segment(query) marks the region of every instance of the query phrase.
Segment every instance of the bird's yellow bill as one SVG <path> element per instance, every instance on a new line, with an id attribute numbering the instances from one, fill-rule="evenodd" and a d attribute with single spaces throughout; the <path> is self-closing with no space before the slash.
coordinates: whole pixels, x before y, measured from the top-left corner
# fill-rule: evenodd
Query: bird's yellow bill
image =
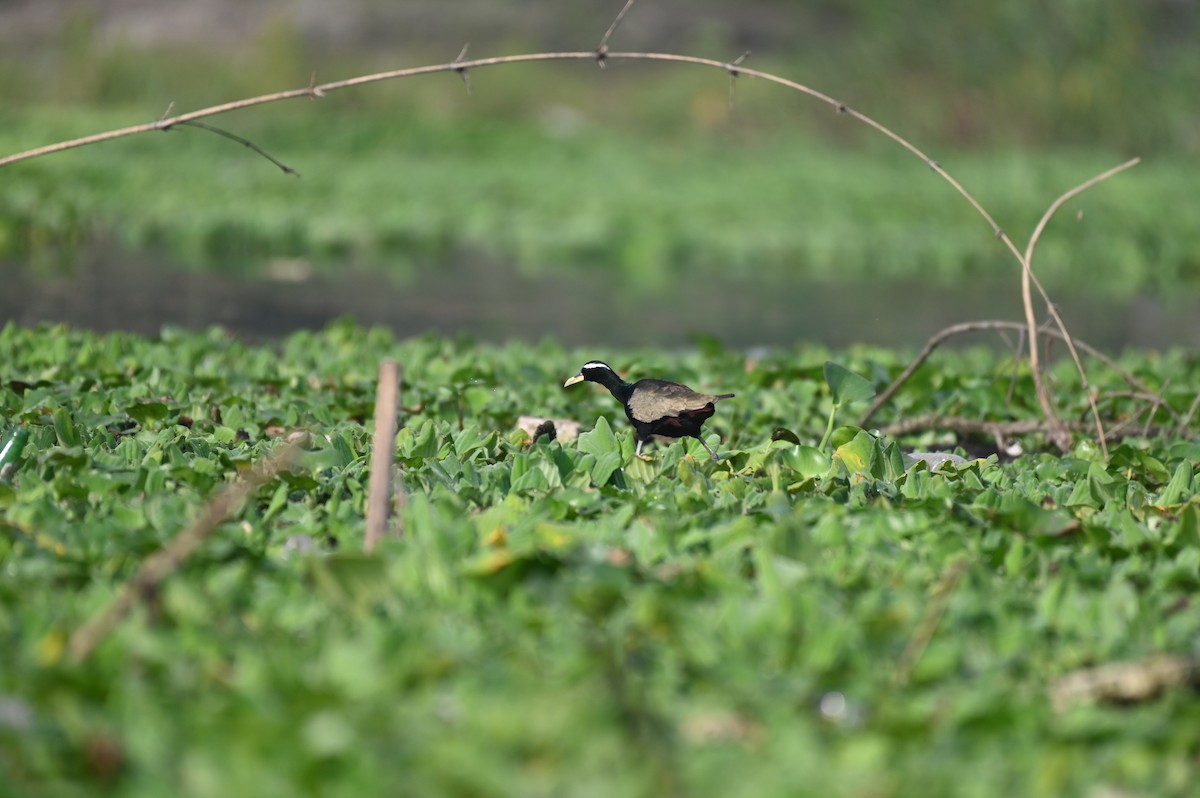
<path id="1" fill-rule="evenodd" d="M 564 383 L 564 387 L 568 387 L 584 380 L 585 379 L 584 374 L 580 373 L 570 378 Z"/>

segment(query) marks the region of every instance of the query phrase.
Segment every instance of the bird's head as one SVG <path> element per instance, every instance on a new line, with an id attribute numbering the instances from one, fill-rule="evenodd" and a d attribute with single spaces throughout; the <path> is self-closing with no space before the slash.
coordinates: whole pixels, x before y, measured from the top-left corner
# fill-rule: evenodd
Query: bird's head
<path id="1" fill-rule="evenodd" d="M 584 380 L 596 382 L 602 385 L 621 384 L 621 379 L 609 365 L 601 361 L 589 361 L 582 366 L 578 374 L 570 378 L 564 383 L 564 387 L 568 387 Z"/>

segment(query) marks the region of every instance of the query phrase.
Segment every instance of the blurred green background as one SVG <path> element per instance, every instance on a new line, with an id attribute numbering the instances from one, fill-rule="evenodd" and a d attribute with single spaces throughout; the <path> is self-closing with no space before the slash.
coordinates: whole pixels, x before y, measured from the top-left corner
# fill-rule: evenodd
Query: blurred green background
<path id="1" fill-rule="evenodd" d="M 168 321 L 196 326 L 217 322 L 254 336 L 318 325 L 343 312 L 408 333 L 437 328 L 491 337 L 556 338 L 568 342 L 683 342 L 704 333 L 735 343 L 917 341 L 949 322 L 1019 315 L 1016 263 L 967 204 L 919 161 L 868 128 L 805 96 L 750 79 L 738 79 L 731 108 L 729 78 L 717 70 L 624 61 L 507 66 L 471 72 L 471 94 L 453 73 L 393 82 L 224 115 L 208 121 L 252 140 L 304 176 L 294 180 L 239 145 L 194 128 L 123 139 L 0 169 L 0 266 L 7 280 L 0 318 L 151 330 Z M 655 1 L 641 0 L 610 41 L 611 49 L 677 52 L 728 60 L 751 50 L 747 65 L 806 83 L 870 115 L 930 153 L 973 193 L 1020 245 L 1056 195 L 1134 154 L 1144 163 L 1068 204 L 1044 237 L 1036 265 L 1077 333 L 1108 346 L 1195 341 L 1200 235 L 1194 212 L 1200 142 L 1197 2 L 936 3 Z M 226 2 L 94 4 L 62 1 L 0 4 L 0 154 L 159 117 L 243 97 L 379 70 L 450 61 L 468 41 L 471 56 L 593 48 L 622 3 L 406 2 Z"/>

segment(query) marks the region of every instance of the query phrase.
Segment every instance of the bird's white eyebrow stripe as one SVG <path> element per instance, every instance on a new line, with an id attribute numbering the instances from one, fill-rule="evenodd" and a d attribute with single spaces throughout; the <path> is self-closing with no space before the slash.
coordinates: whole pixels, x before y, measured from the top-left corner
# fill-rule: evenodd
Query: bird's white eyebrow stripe
<path id="1" fill-rule="evenodd" d="M 599 368 L 610 368 L 607 364 L 600 361 L 591 361 L 584 364 L 580 369 Z"/>

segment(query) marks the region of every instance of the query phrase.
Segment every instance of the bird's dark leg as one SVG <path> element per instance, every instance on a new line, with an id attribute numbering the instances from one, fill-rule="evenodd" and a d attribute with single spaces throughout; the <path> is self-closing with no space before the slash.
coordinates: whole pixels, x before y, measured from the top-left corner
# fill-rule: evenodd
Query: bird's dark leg
<path id="1" fill-rule="evenodd" d="M 699 441 L 704 448 L 708 451 L 711 456 L 712 460 L 719 461 L 719 458 L 716 452 L 699 436 L 695 436 L 695 439 Z"/>

